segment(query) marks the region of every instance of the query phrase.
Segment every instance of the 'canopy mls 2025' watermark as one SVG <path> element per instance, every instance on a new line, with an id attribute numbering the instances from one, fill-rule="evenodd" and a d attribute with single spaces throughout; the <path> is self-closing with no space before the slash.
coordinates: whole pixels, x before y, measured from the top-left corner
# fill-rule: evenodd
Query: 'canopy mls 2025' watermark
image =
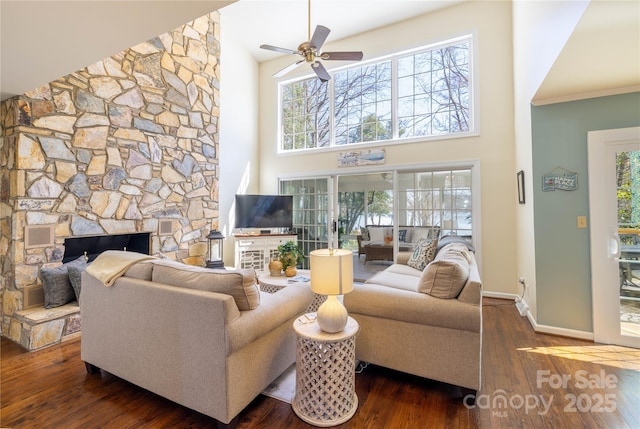
<path id="1" fill-rule="evenodd" d="M 581 394 L 567 393 L 562 396 L 563 412 L 589 412 L 593 413 L 614 412 L 617 408 L 615 393 L 609 393 L 593 392 L 593 390 L 613 390 L 617 388 L 618 380 L 615 374 L 607 374 L 603 369 L 598 373 L 590 373 L 585 370 L 579 370 L 572 374 L 553 374 L 548 370 L 537 370 L 536 387 L 542 390 L 546 385 L 552 389 L 565 389 L 569 388 L 586 390 Z M 554 394 L 547 395 L 539 394 L 508 394 L 504 389 L 499 389 L 490 394 L 468 395 L 462 400 L 466 408 L 490 409 L 495 417 L 507 417 L 509 409 L 514 410 L 524 409 L 525 413 L 535 412 L 539 415 L 546 415 L 549 411 L 556 398 Z"/>

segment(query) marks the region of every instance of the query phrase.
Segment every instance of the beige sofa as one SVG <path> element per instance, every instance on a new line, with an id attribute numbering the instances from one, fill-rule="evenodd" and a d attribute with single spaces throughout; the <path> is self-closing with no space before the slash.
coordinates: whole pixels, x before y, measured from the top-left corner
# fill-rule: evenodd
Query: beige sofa
<path id="1" fill-rule="evenodd" d="M 135 264 L 109 288 L 87 273 L 83 273 L 80 300 L 82 320 L 82 335 L 81 354 L 89 372 L 101 369 L 175 402 L 216 419 L 219 427 L 234 427 L 237 423 L 237 415 L 263 390 L 295 361 L 295 334 L 292 328 L 293 320 L 305 311 L 313 297 L 309 288 L 288 287 L 272 294 L 259 291 L 254 272 L 250 270 L 209 270 L 165 260 L 154 260 Z"/>
<path id="2" fill-rule="evenodd" d="M 475 256 L 463 243 L 445 242 L 436 255 L 436 259 L 422 271 L 397 263 L 377 274 L 364 284 L 356 284 L 352 292 L 344 296 L 344 303 L 350 315 L 358 321 L 360 329 L 356 342 L 356 359 L 400 371 L 462 387 L 468 390 L 477 392 L 481 386 L 482 312 L 481 302 L 482 287 Z M 466 250 L 467 266 L 460 262 L 459 254 L 465 253 L 462 249 Z"/>

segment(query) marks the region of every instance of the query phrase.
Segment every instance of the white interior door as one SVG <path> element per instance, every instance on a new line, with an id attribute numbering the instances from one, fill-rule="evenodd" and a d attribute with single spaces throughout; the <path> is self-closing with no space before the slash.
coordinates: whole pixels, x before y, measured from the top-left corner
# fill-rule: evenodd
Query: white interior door
<path id="1" fill-rule="evenodd" d="M 592 289 L 594 336 L 596 342 L 640 348 L 640 237 L 637 233 L 640 228 L 640 127 L 588 132 L 589 178 L 589 198 L 591 225 L 590 233 L 591 243 Z"/>

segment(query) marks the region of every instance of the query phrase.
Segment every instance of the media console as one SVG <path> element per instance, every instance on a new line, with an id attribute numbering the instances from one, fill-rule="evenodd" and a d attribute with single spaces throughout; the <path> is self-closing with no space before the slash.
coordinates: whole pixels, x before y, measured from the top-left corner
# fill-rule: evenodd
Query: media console
<path id="1" fill-rule="evenodd" d="M 277 247 L 289 241 L 293 241 L 297 243 L 297 235 L 293 234 L 234 234 L 235 242 L 235 268 L 255 269 L 257 271 L 263 271 L 268 270 L 269 261 L 277 254 Z"/>

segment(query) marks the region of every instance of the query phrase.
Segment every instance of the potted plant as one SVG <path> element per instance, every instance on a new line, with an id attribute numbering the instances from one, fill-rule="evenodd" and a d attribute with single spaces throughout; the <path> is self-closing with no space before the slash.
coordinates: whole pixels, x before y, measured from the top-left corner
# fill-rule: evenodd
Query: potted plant
<path id="1" fill-rule="evenodd" d="M 277 247 L 277 257 L 280 261 L 282 263 L 282 267 L 285 271 L 285 275 L 289 277 L 295 276 L 296 272 L 296 266 L 304 261 L 304 255 L 299 247 L 296 242 L 289 241 Z"/>

